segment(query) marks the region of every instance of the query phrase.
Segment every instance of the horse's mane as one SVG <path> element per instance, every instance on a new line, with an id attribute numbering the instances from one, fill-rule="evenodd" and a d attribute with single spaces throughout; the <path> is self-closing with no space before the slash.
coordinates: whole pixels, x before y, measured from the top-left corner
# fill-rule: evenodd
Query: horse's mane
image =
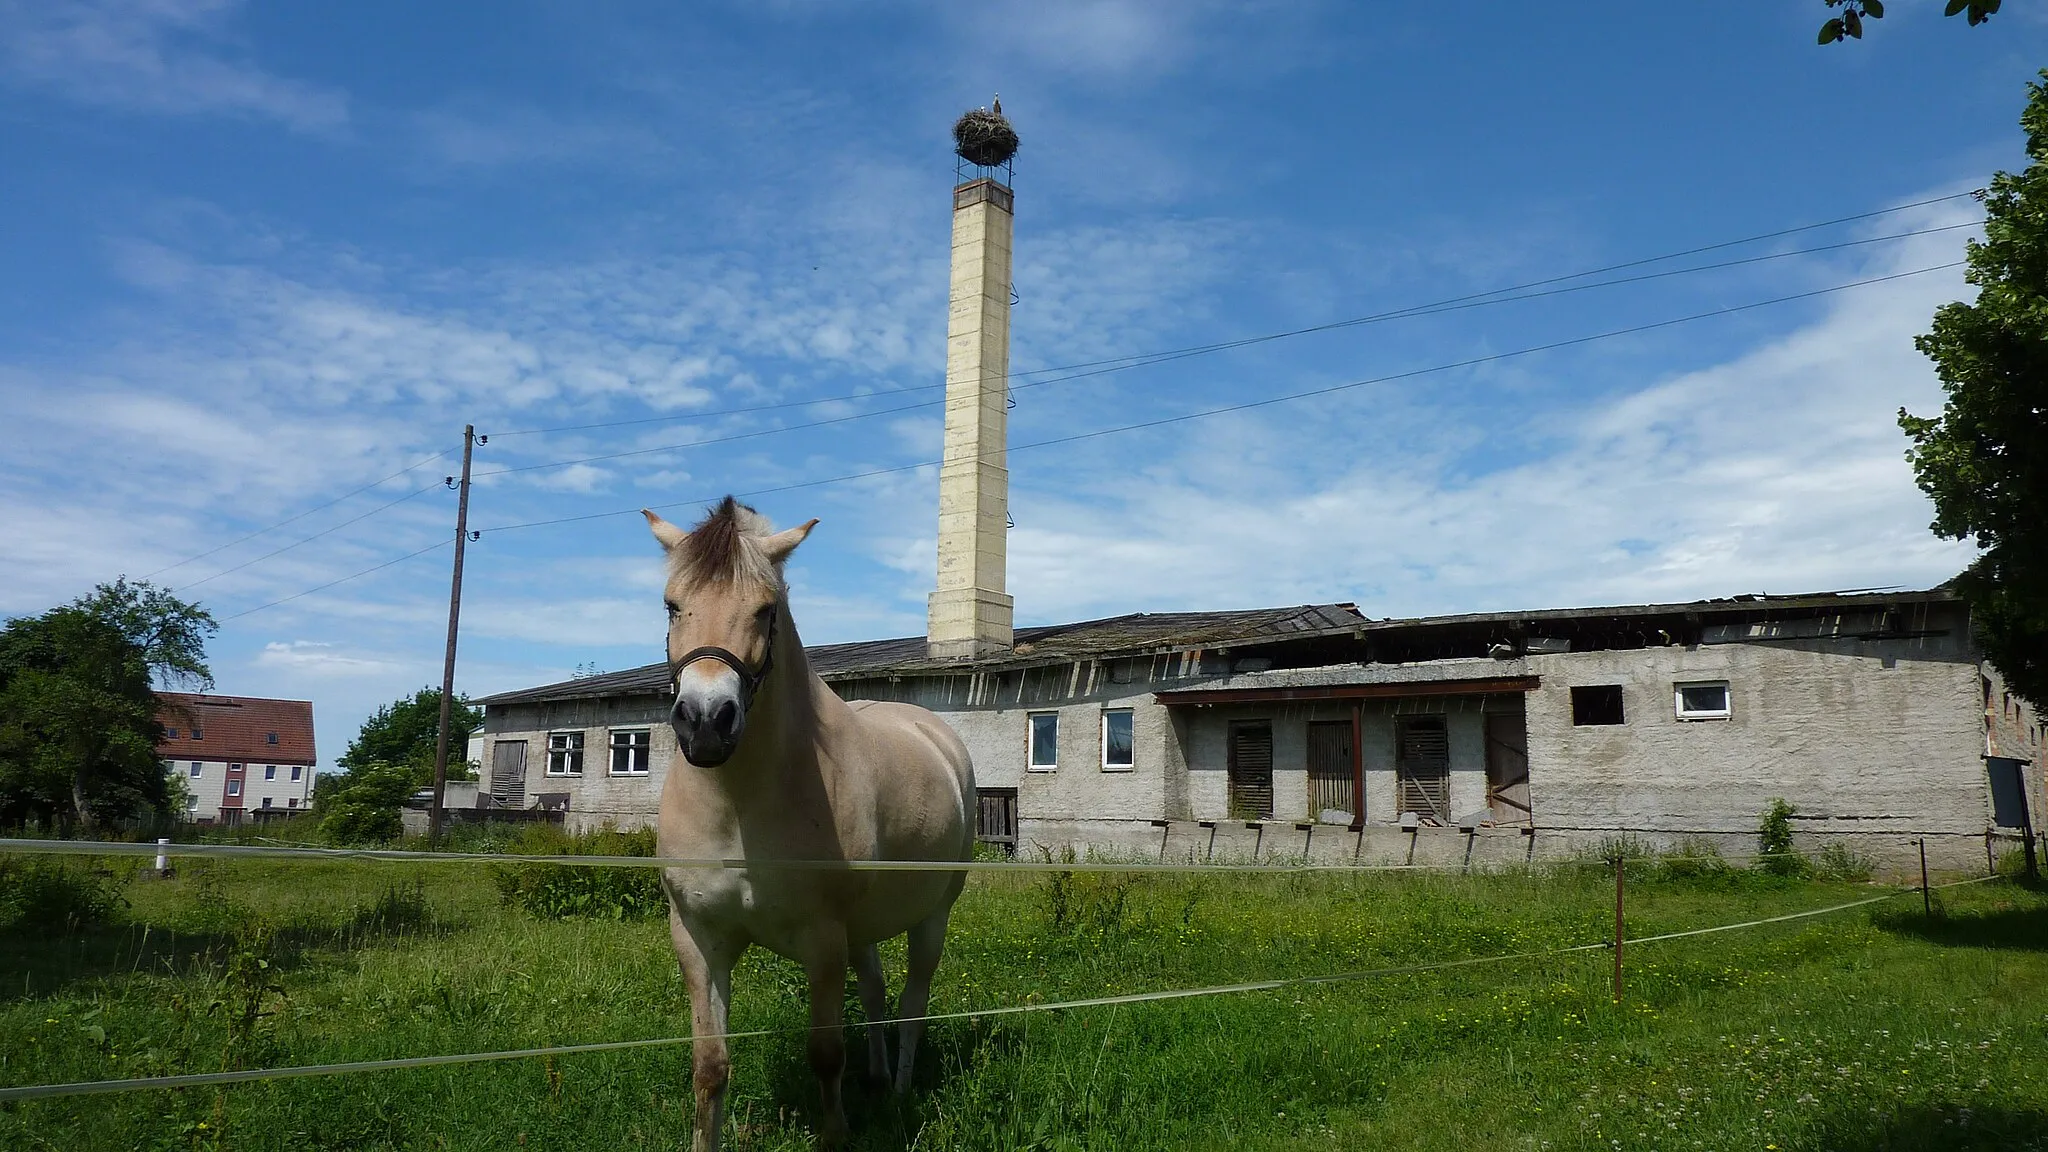
<path id="1" fill-rule="evenodd" d="M 699 522 L 671 555 L 677 572 L 690 582 L 725 585 L 752 582 L 779 589 L 781 577 L 760 546 L 760 539 L 772 533 L 772 526 L 764 516 L 728 495 Z"/>

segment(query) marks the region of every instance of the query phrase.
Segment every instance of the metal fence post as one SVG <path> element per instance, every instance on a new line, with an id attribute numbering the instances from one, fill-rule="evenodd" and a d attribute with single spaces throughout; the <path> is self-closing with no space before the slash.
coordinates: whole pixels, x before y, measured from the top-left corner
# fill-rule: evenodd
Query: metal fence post
<path id="1" fill-rule="evenodd" d="M 1919 848 L 1920 868 L 1923 898 L 1923 912 L 1926 917 L 1931 918 L 1931 895 L 1928 879 L 1924 837 L 1920 837 L 1916 842 Z"/>
<path id="2" fill-rule="evenodd" d="M 1614 858 L 1615 874 L 1614 970 L 1613 977 L 1613 1000 L 1617 1005 L 1623 1000 L 1623 952 L 1625 935 L 1624 924 L 1624 877 L 1625 867 L 1623 855 L 1617 852 Z"/>

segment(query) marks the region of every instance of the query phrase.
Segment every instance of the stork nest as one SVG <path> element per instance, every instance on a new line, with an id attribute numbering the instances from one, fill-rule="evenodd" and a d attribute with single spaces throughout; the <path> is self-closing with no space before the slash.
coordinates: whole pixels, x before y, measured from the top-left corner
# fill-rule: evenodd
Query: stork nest
<path id="1" fill-rule="evenodd" d="M 957 155 L 969 163 L 983 167 L 999 166 L 1010 160 L 1018 150 L 1019 138 L 1007 119 L 998 113 L 979 109 L 969 111 L 960 117 L 953 129 Z"/>

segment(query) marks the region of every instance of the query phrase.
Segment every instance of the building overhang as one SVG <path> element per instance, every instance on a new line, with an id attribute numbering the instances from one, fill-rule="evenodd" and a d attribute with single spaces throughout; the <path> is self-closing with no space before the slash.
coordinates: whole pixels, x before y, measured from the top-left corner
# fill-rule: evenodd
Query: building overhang
<path id="1" fill-rule="evenodd" d="M 1539 676 L 1513 676 L 1488 678 L 1348 684 L 1197 689 L 1158 692 L 1153 695 L 1157 702 L 1168 706 L 1309 702 L 1339 700 L 1363 700 L 1526 693 L 1539 687 Z"/>

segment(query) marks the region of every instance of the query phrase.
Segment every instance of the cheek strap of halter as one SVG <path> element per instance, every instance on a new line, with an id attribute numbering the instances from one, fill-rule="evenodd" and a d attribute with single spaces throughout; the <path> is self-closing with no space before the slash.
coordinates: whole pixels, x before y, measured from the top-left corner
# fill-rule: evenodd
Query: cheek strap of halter
<path id="1" fill-rule="evenodd" d="M 735 672 L 741 682 L 741 704 L 743 709 L 750 709 L 756 693 L 773 669 L 774 650 L 780 616 L 779 604 L 768 630 L 764 657 L 759 670 L 751 670 L 730 650 L 720 646 L 701 646 L 686 653 L 679 659 L 672 662 L 670 680 L 672 686 L 686 666 L 700 659 L 714 659 L 726 665 Z"/>

